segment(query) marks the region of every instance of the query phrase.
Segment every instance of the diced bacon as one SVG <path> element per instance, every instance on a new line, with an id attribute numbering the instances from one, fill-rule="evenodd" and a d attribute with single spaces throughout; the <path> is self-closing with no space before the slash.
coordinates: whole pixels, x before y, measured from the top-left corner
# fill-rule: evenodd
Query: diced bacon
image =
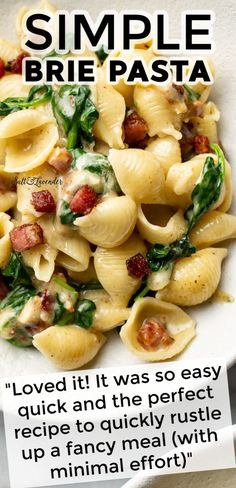
<path id="1" fill-rule="evenodd" d="M 155 350 L 159 347 L 165 347 L 171 344 L 173 340 L 169 335 L 164 324 L 160 321 L 155 319 L 150 318 L 145 320 L 142 325 L 137 334 L 137 340 L 142 347 L 146 350 Z"/>
<path id="2" fill-rule="evenodd" d="M 9 291 L 7 286 L 4 281 L 3 277 L 0 274 L 0 300 L 4 299 L 6 295 L 7 295 Z"/>
<path id="3" fill-rule="evenodd" d="M 209 140 L 207 136 L 201 135 L 196 135 L 193 140 L 193 145 L 195 150 L 197 154 L 207 153 L 210 151 Z"/>
<path id="4" fill-rule="evenodd" d="M 0 58 L 0 78 L 2 78 L 4 76 L 5 72 L 5 64 L 2 58 Z"/>
<path id="5" fill-rule="evenodd" d="M 53 301 L 54 303 L 53 297 L 47 289 L 44 289 L 41 298 L 41 307 L 44 311 L 49 312 L 51 312 L 53 308 Z"/>
<path id="6" fill-rule="evenodd" d="M 199 100 L 196 100 L 193 102 L 188 103 L 189 115 L 189 117 L 200 117 L 202 116 L 203 108 L 203 102 Z"/>
<path id="7" fill-rule="evenodd" d="M 68 152 L 66 148 L 64 148 L 56 147 L 52 153 L 48 161 L 48 163 L 56 169 L 59 173 L 63 173 L 67 172 L 70 168 L 72 160 L 72 155 Z"/>
<path id="8" fill-rule="evenodd" d="M 14 229 L 10 232 L 10 237 L 13 248 L 15 251 L 20 252 L 30 249 L 39 244 L 43 244 L 43 231 L 39 224 L 35 223 L 33 224 L 24 224 Z"/>
<path id="9" fill-rule="evenodd" d="M 6 67 L 7 71 L 9 71 L 15 74 L 22 74 L 22 67 L 23 59 L 28 56 L 29 56 L 29 54 L 24 52 L 21 52 L 16 58 L 9 62 L 7 66 Z"/>
<path id="10" fill-rule="evenodd" d="M 128 272 L 129 275 L 133 277 L 138 279 L 142 278 L 150 272 L 147 259 L 140 253 L 139 253 L 126 260 L 126 264 Z"/>
<path id="11" fill-rule="evenodd" d="M 169 103 L 172 104 L 178 102 L 185 100 L 184 99 L 185 94 L 184 89 L 181 85 L 177 85 L 173 83 L 169 87 L 166 94 L 166 97 Z"/>
<path id="12" fill-rule="evenodd" d="M 98 200 L 98 196 L 94 190 L 87 185 L 83 185 L 77 192 L 72 199 L 70 206 L 71 211 L 85 215 L 89 214 L 97 204 Z"/>
<path id="13" fill-rule="evenodd" d="M 56 204 L 54 199 L 51 193 L 47 190 L 41 190 L 43 191 L 33 192 L 32 195 L 32 204 L 34 207 L 36 211 L 41 212 L 50 213 L 55 212 L 56 208 Z"/>
<path id="14" fill-rule="evenodd" d="M 182 85 L 178 85 L 174 83 L 172 83 L 172 86 L 174 90 L 176 90 L 179 94 L 180 95 L 184 95 L 185 91 L 184 93 L 184 89 Z"/>
<path id="15" fill-rule="evenodd" d="M 138 143 L 139 143 L 145 139 L 147 135 L 148 129 L 148 128 L 144 120 L 140 117 L 136 111 L 134 111 L 131 113 L 125 118 L 124 123 L 124 127 L 125 141 L 128 145 L 132 147 L 136 147 Z"/>

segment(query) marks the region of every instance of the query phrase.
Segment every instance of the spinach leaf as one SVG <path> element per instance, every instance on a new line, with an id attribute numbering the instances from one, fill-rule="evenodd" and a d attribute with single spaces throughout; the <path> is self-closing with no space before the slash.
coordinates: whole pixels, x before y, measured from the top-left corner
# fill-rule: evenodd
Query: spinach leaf
<path id="1" fill-rule="evenodd" d="M 52 105 L 53 111 L 59 126 L 63 131 L 67 137 L 67 150 L 73 150 L 78 146 L 82 145 L 82 140 L 84 139 L 89 142 L 93 141 L 92 129 L 94 124 L 98 117 L 98 113 L 94 105 L 90 99 L 90 90 L 87 86 L 65 85 L 58 90 L 53 92 L 52 101 Z"/>
<path id="2" fill-rule="evenodd" d="M 74 323 L 86 329 L 88 329 L 92 326 L 93 320 L 93 314 L 96 308 L 96 306 L 94 302 L 90 300 L 86 299 L 81 299 L 83 300 L 78 300 L 78 301 L 75 308 Z"/>
<path id="3" fill-rule="evenodd" d="M 72 224 L 76 218 L 81 216 L 81 214 L 80 213 L 72 212 L 70 208 L 69 203 L 63 200 L 61 204 L 60 211 L 60 220 L 63 225 Z"/>
<path id="4" fill-rule="evenodd" d="M 31 89 L 27 97 L 20 97 L 16 98 L 12 97 L 9 97 L 0 103 L 0 116 L 5 116 L 13 112 L 21 110 L 25 108 L 34 107 L 38 105 L 46 102 L 51 99 L 52 92 L 52 88 L 47 85 L 34 85 Z"/>
<path id="5" fill-rule="evenodd" d="M 72 168 L 77 169 L 81 168 L 82 170 L 87 171 L 91 173 L 96 174 L 101 178 L 102 188 L 102 193 L 106 193 L 110 191 L 113 191 L 119 194 L 121 193 L 121 190 L 116 179 L 116 177 L 112 167 L 107 157 L 101 154 L 97 153 L 87 152 L 80 150 L 73 150 L 73 155 Z"/>
<path id="6" fill-rule="evenodd" d="M 190 87 L 189 85 L 185 84 L 183 84 L 183 86 L 188 95 L 188 98 L 190 102 L 193 102 L 199 100 L 199 99 L 201 95 Z"/>
<path id="7" fill-rule="evenodd" d="M 9 262 L 8 263 L 6 267 L 2 270 L 2 274 L 7 277 L 11 279 L 11 281 L 9 285 L 13 288 L 17 285 L 32 285 L 28 270 L 27 269 L 24 265 L 22 261 L 22 258 L 20 253 L 13 251 L 10 256 Z"/>
<path id="8" fill-rule="evenodd" d="M 109 54 L 105 51 L 105 47 L 103 44 L 97 52 L 96 50 L 96 54 L 99 59 L 101 63 L 102 64 L 103 64 L 108 55 Z"/>
<path id="9" fill-rule="evenodd" d="M 16 315 L 18 315 L 23 308 L 25 304 L 30 298 L 34 296 L 36 292 L 34 288 L 18 285 L 10 292 L 9 292 L 7 296 L 1 301 L 0 306 L 0 310 L 7 308 L 5 307 L 10 307 L 14 309 Z"/>
<path id="10" fill-rule="evenodd" d="M 61 301 L 57 292 L 55 296 L 54 309 L 54 313 L 53 322 L 57 324 L 59 322 L 66 310 L 63 303 Z"/>
<path id="11" fill-rule="evenodd" d="M 78 325 L 82 327 L 87 329 L 92 326 L 93 318 L 93 313 L 96 308 L 96 306 L 94 302 L 88 299 L 78 300 L 75 305 L 75 308 L 73 312 L 68 312 L 65 308 L 60 299 L 58 294 L 56 294 L 55 300 L 54 317 L 53 321 L 56 325 L 61 326 L 72 324 Z"/>
<path id="12" fill-rule="evenodd" d="M 148 264 L 151 270 L 155 272 L 159 271 L 162 269 L 167 269 L 172 262 L 179 258 L 187 257 L 191 255 L 196 252 L 196 248 L 191 244 L 187 235 L 185 235 L 180 239 L 175 241 L 169 245 L 155 244 L 151 247 L 147 253 Z"/>
<path id="13" fill-rule="evenodd" d="M 77 148 L 70 151 L 70 152 L 73 158 L 72 160 L 71 167 L 73 169 L 77 169 L 79 163 L 78 161 L 81 156 L 86 153 L 83 149 L 79 148 Z"/>
<path id="14" fill-rule="evenodd" d="M 195 186 L 191 196 L 192 203 L 185 213 L 188 222 L 188 234 L 200 218 L 216 203 L 220 196 L 225 176 L 225 159 L 222 149 L 216 144 L 211 144 L 210 147 L 214 150 L 218 157 L 218 163 L 215 165 L 213 158 L 208 156 L 205 161 L 200 182 Z"/>

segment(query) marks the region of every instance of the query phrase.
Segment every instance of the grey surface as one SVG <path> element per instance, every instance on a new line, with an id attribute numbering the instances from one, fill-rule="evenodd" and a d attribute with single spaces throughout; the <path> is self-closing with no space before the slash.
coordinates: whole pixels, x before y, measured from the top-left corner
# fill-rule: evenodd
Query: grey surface
<path id="1" fill-rule="evenodd" d="M 3 421 L 3 416 L 0 412 L 0 488 L 10 488 L 8 474 L 7 458 L 5 442 L 4 428 Z M 74 488 L 76 487 L 81 488 L 110 488 L 112 485 L 112 488 L 120 488 L 124 484 L 126 480 L 122 480 L 102 482 L 96 482 L 79 484 L 61 485 L 54 488 Z M 232 420 L 233 424 L 236 424 L 236 365 L 228 372 L 229 380 L 229 385 L 231 402 Z M 46 488 L 45 486 L 41 488 Z"/>

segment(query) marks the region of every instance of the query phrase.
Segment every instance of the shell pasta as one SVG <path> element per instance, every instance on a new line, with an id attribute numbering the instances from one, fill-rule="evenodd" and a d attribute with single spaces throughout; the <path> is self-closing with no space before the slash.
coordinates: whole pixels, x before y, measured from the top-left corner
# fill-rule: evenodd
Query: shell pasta
<path id="1" fill-rule="evenodd" d="M 137 75 L 135 83 L 126 82 L 123 75 L 116 84 L 108 84 L 105 70 L 112 59 L 122 59 L 130 64 L 140 59 L 149 66 L 161 55 L 153 52 L 152 42 L 134 44 L 133 49 L 109 53 L 103 47 L 94 53 L 86 47 L 83 53 L 59 55 L 65 58 L 88 58 L 96 64 L 96 84 L 24 84 L 21 76 L 24 57 L 29 55 L 21 50 L 21 42 L 25 40 L 24 15 L 31 9 L 23 6 L 16 18 L 17 44 L 0 39 L 0 347 L 3 340 L 17 347 L 34 347 L 60 370 L 81 368 L 100 354 L 110 336 L 109 331 L 118 327 L 122 345 L 143 361 L 162 361 L 174 358 L 185 350 L 193 339 L 197 341 L 197 324 L 191 317 L 191 309 L 187 311 L 181 307 L 193 307 L 208 301 L 218 289 L 227 253 L 227 240 L 236 238 L 236 217 L 229 212 L 232 199 L 231 167 L 219 142 L 218 125 L 220 113 L 215 103 L 209 99 L 211 88 L 200 83 L 187 85 L 139 83 Z M 54 13 L 56 9 L 44 0 L 39 7 Z M 54 52 L 44 57 L 54 57 Z"/>

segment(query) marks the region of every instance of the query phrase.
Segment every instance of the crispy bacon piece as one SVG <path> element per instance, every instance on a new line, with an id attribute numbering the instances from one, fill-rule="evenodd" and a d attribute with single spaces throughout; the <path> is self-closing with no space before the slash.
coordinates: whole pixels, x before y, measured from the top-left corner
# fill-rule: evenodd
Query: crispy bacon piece
<path id="1" fill-rule="evenodd" d="M 36 211 L 41 212 L 50 213 L 55 212 L 56 208 L 56 204 L 54 199 L 51 193 L 47 190 L 41 190 L 43 191 L 33 192 L 32 195 L 32 204 L 34 207 Z"/>
<path id="2" fill-rule="evenodd" d="M 188 103 L 189 117 L 200 117 L 202 116 L 203 108 L 203 102 L 199 100 L 195 100 L 194 102 L 190 102 Z"/>
<path id="3" fill-rule="evenodd" d="M 21 52 L 16 58 L 9 62 L 6 66 L 6 70 L 11 72 L 15 74 L 22 74 L 22 63 L 24 58 L 28 56 L 29 56 L 29 54 L 24 52 Z"/>
<path id="4" fill-rule="evenodd" d="M 43 231 L 39 224 L 35 223 L 33 224 L 24 224 L 14 229 L 10 232 L 10 237 L 13 249 L 18 252 L 21 252 L 29 249 L 39 244 L 43 243 Z"/>
<path id="5" fill-rule="evenodd" d="M 150 270 L 148 266 L 148 262 L 146 258 L 140 253 L 139 253 L 126 260 L 126 264 L 129 276 L 131 276 L 135 278 L 142 278 L 146 275 L 149 274 Z"/>
<path id="6" fill-rule="evenodd" d="M 5 72 L 5 64 L 2 58 L 0 58 L 0 78 L 2 78 L 4 76 Z"/>
<path id="7" fill-rule="evenodd" d="M 53 297 L 47 289 L 44 289 L 41 298 L 41 307 L 44 311 L 49 312 L 51 312 L 53 308 Z"/>
<path id="8" fill-rule="evenodd" d="M 124 122 L 124 126 L 125 142 L 131 147 L 135 147 L 142 141 L 146 138 L 148 130 L 148 128 L 144 120 L 140 117 L 136 111 L 134 111 L 128 115 L 125 119 Z"/>
<path id="9" fill-rule="evenodd" d="M 78 190 L 72 199 L 71 203 L 70 204 L 70 208 L 72 212 L 81 213 L 82 215 L 86 215 L 92 211 L 93 209 L 97 204 L 98 200 L 98 196 L 94 190 L 87 185 L 84 185 Z"/>
<path id="10" fill-rule="evenodd" d="M 184 95 L 185 92 L 184 89 L 182 85 L 178 85 L 174 83 L 172 83 L 172 85 L 173 89 L 177 91 L 180 95 Z"/>
<path id="11" fill-rule="evenodd" d="M 63 173 L 67 172 L 70 168 L 72 160 L 72 155 L 68 152 L 66 148 L 64 148 L 56 147 L 52 153 L 48 161 L 48 163 L 56 169 L 59 173 Z"/>
<path id="12" fill-rule="evenodd" d="M 164 324 L 160 321 L 154 318 L 150 318 L 145 320 L 142 325 L 137 334 L 137 340 L 142 347 L 146 350 L 155 350 L 159 347 L 165 347 L 171 344 L 173 340 L 169 335 Z"/>
<path id="13" fill-rule="evenodd" d="M 210 152 L 209 140 L 207 136 L 201 135 L 196 135 L 193 139 L 193 145 L 195 150 L 197 154 L 207 153 Z"/>
<path id="14" fill-rule="evenodd" d="M 9 291 L 7 285 L 6 285 L 4 280 L 1 274 L 0 275 L 0 300 L 2 300 L 7 295 Z"/>

